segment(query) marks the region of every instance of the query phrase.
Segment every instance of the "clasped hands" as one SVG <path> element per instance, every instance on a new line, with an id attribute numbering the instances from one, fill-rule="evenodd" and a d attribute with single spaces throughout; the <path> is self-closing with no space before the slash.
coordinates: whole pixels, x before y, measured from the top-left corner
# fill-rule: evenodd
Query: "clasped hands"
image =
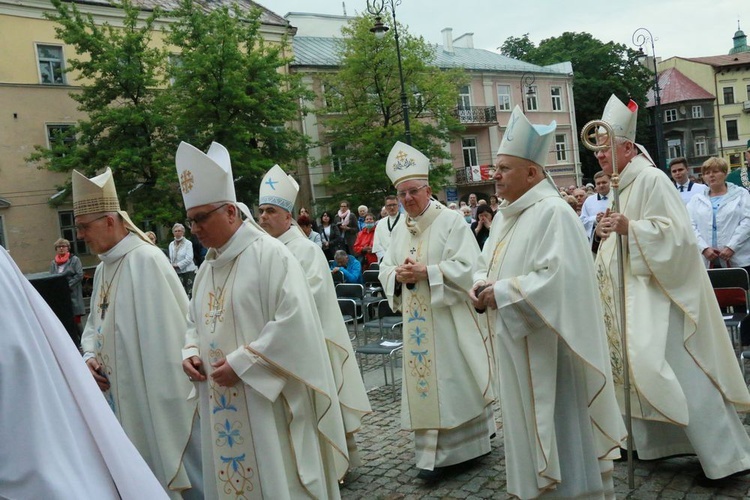
<path id="1" fill-rule="evenodd" d="M 629 221 L 627 217 L 620 213 L 610 211 L 608 208 L 598 223 L 595 232 L 598 237 L 602 240 L 604 240 L 613 232 L 620 235 L 628 235 Z"/>
<path id="2" fill-rule="evenodd" d="M 222 387 L 229 387 L 234 385 L 241 380 L 224 357 L 211 365 L 214 369 L 211 375 L 212 380 L 218 385 Z M 182 361 L 183 370 L 191 381 L 196 382 L 206 381 L 207 377 L 204 372 L 201 359 L 197 356 L 193 356 Z"/>
<path id="3" fill-rule="evenodd" d="M 497 305 L 494 292 L 494 281 L 482 281 L 475 284 L 469 292 L 469 297 L 474 307 L 479 311 L 483 311 L 488 308 L 493 309 L 497 309 Z"/>
<path id="4" fill-rule="evenodd" d="M 398 266 L 395 271 L 396 275 L 396 282 L 407 284 L 412 284 L 422 280 L 428 280 L 427 268 L 425 264 L 418 263 L 410 257 L 407 257 L 402 265 Z"/>

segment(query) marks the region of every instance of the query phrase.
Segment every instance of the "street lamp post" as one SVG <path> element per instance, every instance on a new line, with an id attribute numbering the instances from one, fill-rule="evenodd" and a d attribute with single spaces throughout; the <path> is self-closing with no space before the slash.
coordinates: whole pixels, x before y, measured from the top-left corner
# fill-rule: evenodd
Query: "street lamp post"
<path id="1" fill-rule="evenodd" d="M 651 33 L 648 29 L 641 27 L 636 30 L 632 36 L 632 42 L 639 48 L 639 60 L 648 56 L 644 51 L 643 46 L 648 42 L 650 42 L 652 57 L 653 55 L 654 89 L 655 100 L 654 117 L 655 124 L 654 127 L 656 139 L 656 149 L 655 153 L 656 159 L 656 165 L 660 170 L 665 168 L 664 162 L 666 158 L 663 154 L 663 144 L 664 140 L 663 133 L 663 125 L 661 107 L 660 88 L 658 78 L 658 71 L 653 37 Z"/>
<path id="2" fill-rule="evenodd" d="M 384 10 L 389 4 L 393 23 L 394 35 L 396 46 L 400 85 L 401 92 L 400 97 L 404 120 L 405 136 L 405 142 L 411 146 L 411 135 L 409 119 L 409 106 L 406 92 L 401 59 L 399 36 L 397 27 L 395 7 L 401 4 L 401 0 L 367 0 L 367 9 L 368 13 L 375 17 L 375 25 L 369 30 L 379 37 L 383 37 L 390 28 L 382 23 L 382 15 Z"/>
<path id="3" fill-rule="evenodd" d="M 527 95 L 535 95 L 532 87 L 535 82 L 535 74 L 527 72 L 521 75 L 520 83 L 521 82 L 520 86 L 521 94 L 522 111 L 525 115 L 526 111 L 526 103 Z M 524 90 L 527 89 L 527 91 Z"/>

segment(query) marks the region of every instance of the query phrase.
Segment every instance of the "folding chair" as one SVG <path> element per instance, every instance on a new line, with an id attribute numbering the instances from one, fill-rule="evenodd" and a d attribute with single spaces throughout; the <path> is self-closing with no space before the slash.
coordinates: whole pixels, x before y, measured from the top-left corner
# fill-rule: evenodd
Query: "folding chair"
<path id="1" fill-rule="evenodd" d="M 353 326 L 353 331 L 350 335 L 350 341 L 355 342 L 358 336 L 358 323 L 356 318 L 357 306 L 355 300 L 348 298 L 337 298 L 345 325 L 351 323 Z"/>
<path id="2" fill-rule="evenodd" d="M 368 318 L 375 317 L 375 316 L 371 314 L 371 307 L 379 302 L 384 296 L 384 292 L 378 277 L 379 271 L 368 270 L 363 272 L 363 279 L 365 288 L 364 305 L 366 309 L 365 313 Z"/>
<path id="3" fill-rule="evenodd" d="M 380 298 L 375 305 L 376 313 L 372 318 L 364 322 L 363 323 L 363 344 L 367 344 L 367 333 L 371 330 L 377 330 L 379 337 L 383 336 L 386 330 L 391 328 L 395 325 L 402 323 L 402 317 L 401 313 L 395 313 L 391 308 L 387 299 Z"/>
<path id="4" fill-rule="evenodd" d="M 392 394 L 395 401 L 397 397 L 395 370 L 396 355 L 402 352 L 403 348 L 403 340 L 401 331 L 402 323 L 401 315 L 396 316 L 390 308 L 386 300 L 382 300 L 378 305 L 378 325 L 380 333 L 379 339 L 375 342 L 361 346 L 356 349 L 360 370 L 364 377 L 362 356 L 375 355 L 381 356 L 385 384 L 389 386 L 386 365 L 390 365 Z"/>
<path id="5" fill-rule="evenodd" d="M 354 300 L 357 306 L 357 313 L 355 316 L 357 320 L 367 320 L 364 316 L 364 285 L 357 283 L 340 283 L 335 285 L 336 294 L 337 298 L 348 298 Z"/>
<path id="6" fill-rule="evenodd" d="M 750 301 L 748 294 L 750 287 L 750 278 L 746 270 L 742 268 L 717 268 L 708 270 L 708 275 L 715 293 L 724 318 L 725 325 L 732 336 L 733 341 L 740 350 L 743 344 L 740 335 L 740 325 L 743 319 L 748 316 L 748 305 Z"/>
<path id="7" fill-rule="evenodd" d="M 334 285 L 336 285 L 344 282 L 344 277 L 343 273 L 344 272 L 338 271 L 334 273 L 332 271 L 332 277 Z"/>
<path id="8" fill-rule="evenodd" d="M 380 267 L 378 262 L 373 262 L 375 263 L 371 263 L 368 268 L 368 271 L 379 271 L 379 269 Z"/>

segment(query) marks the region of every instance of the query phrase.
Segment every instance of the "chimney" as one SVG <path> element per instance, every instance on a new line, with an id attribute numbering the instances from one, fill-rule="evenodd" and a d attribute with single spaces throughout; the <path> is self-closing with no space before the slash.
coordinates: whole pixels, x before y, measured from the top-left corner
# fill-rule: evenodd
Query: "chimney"
<path id="1" fill-rule="evenodd" d="M 452 28 L 446 26 L 441 32 L 443 36 L 443 48 L 444 52 L 451 54 L 455 53 L 454 52 L 453 47 Z"/>
<path id="2" fill-rule="evenodd" d="M 456 47 L 467 48 L 472 49 L 474 48 L 473 39 L 473 33 L 465 33 L 454 40 L 453 41 L 453 45 Z"/>

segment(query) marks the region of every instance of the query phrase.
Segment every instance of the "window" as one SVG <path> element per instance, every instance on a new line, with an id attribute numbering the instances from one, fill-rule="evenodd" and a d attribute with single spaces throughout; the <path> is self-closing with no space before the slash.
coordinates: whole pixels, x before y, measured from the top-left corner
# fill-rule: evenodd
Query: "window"
<path id="1" fill-rule="evenodd" d="M 563 111 L 562 88 L 560 87 L 551 87 L 551 95 L 552 107 L 553 111 Z"/>
<path id="2" fill-rule="evenodd" d="M 331 146 L 330 150 L 331 152 L 331 164 L 333 172 L 339 172 L 348 165 L 348 160 L 345 148 L 338 146 Z"/>
<path id="3" fill-rule="evenodd" d="M 66 150 L 70 150 L 75 144 L 75 137 L 74 128 L 72 125 L 62 124 L 49 124 L 46 126 L 47 130 L 48 147 L 53 150 L 56 155 L 60 157 L 64 157 L 66 153 Z"/>
<path id="4" fill-rule="evenodd" d="M 462 149 L 464 162 L 464 166 L 467 167 L 478 166 L 478 156 L 476 138 L 464 137 L 462 140 Z"/>
<path id="5" fill-rule="evenodd" d="M 344 109 L 344 105 L 343 98 L 342 94 L 338 90 L 338 89 L 331 85 L 326 85 L 324 88 L 324 94 L 325 106 L 328 110 L 329 113 L 341 113 Z"/>
<path id="6" fill-rule="evenodd" d="M 699 105 L 696 105 L 692 106 L 692 118 L 695 119 L 703 118 L 703 111 L 701 106 Z"/>
<path id="7" fill-rule="evenodd" d="M 738 124 L 737 120 L 727 120 L 726 123 L 727 140 L 734 141 L 739 140 L 738 128 Z"/>
<path id="8" fill-rule="evenodd" d="M 74 218 L 74 211 L 59 211 L 58 215 L 62 239 L 64 238 L 70 241 L 71 245 L 70 251 L 77 255 L 87 255 L 89 252 L 83 239 L 78 240 L 76 237 L 76 232 Z"/>
<path id="9" fill-rule="evenodd" d="M 533 85 L 529 85 L 525 97 L 526 101 L 526 105 L 527 111 L 538 111 L 537 90 L 537 86 Z"/>
<path id="10" fill-rule="evenodd" d="M 567 139 L 566 135 L 562 134 L 555 134 L 555 148 L 556 158 L 558 163 L 568 161 L 568 154 Z"/>
<path id="11" fill-rule="evenodd" d="M 4 224 L 4 219 L 2 215 L 0 215 L 0 246 L 1 246 L 7 250 L 7 244 L 5 239 Z"/>
<path id="12" fill-rule="evenodd" d="M 469 85 L 464 85 L 459 88 L 458 105 L 459 110 L 464 109 L 469 109 L 471 106 L 471 96 L 470 89 Z"/>
<path id="13" fill-rule="evenodd" d="M 679 139 L 667 140 L 668 150 L 668 155 L 669 159 L 683 156 L 682 151 L 681 140 Z"/>
<path id="14" fill-rule="evenodd" d="M 497 85 L 498 101 L 498 110 L 503 111 L 511 111 L 511 89 L 510 85 Z"/>
<path id="15" fill-rule="evenodd" d="M 734 104 L 734 96 L 733 87 L 723 87 L 723 92 L 724 104 Z"/>
<path id="16" fill-rule="evenodd" d="M 705 136 L 697 136 L 694 141 L 694 145 L 695 155 L 697 157 L 703 156 L 707 156 L 707 149 L 706 140 Z"/>
<path id="17" fill-rule="evenodd" d="M 667 122 L 672 122 L 677 120 L 677 110 L 675 109 L 667 109 L 666 111 L 665 109 L 664 121 Z"/>
<path id="18" fill-rule="evenodd" d="M 734 154 L 730 154 L 729 157 L 729 163 L 731 168 L 740 167 L 741 165 L 741 159 L 740 161 L 741 155 L 736 153 Z"/>
<path id="19" fill-rule="evenodd" d="M 36 45 L 41 82 L 42 84 L 55 85 L 61 85 L 65 84 L 63 68 L 63 54 L 61 46 L 43 45 Z"/>

